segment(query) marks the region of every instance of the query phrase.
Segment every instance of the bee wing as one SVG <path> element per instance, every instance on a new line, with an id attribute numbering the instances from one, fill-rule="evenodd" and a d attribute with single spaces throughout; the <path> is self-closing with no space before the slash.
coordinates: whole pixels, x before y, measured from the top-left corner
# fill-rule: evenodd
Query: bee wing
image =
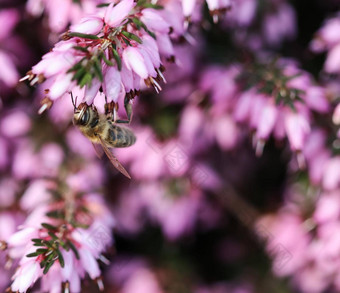
<path id="1" fill-rule="evenodd" d="M 103 155 L 103 149 L 98 146 L 97 144 L 93 143 L 92 144 L 93 146 L 95 151 L 98 158 L 101 159 Z"/>
<path id="2" fill-rule="evenodd" d="M 129 174 L 118 160 L 112 153 L 107 146 L 103 140 L 99 137 L 101 145 L 105 153 L 115 168 L 119 171 L 124 175 L 130 179 L 131 179 L 131 176 Z"/>

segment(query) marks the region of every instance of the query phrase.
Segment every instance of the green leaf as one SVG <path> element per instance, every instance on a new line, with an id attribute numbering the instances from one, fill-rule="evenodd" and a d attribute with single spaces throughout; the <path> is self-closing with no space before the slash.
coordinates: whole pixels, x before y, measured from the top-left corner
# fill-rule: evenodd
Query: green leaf
<path id="1" fill-rule="evenodd" d="M 44 254 L 48 252 L 48 249 L 44 248 L 40 248 L 36 250 L 36 253 L 40 255 L 40 254 Z"/>
<path id="2" fill-rule="evenodd" d="M 102 3 L 100 4 L 99 4 L 95 7 L 99 8 L 106 7 L 110 5 L 110 3 Z"/>
<path id="3" fill-rule="evenodd" d="M 86 85 L 90 86 L 92 81 L 92 76 L 91 74 L 87 72 L 82 78 L 78 84 L 79 84 L 80 88 L 81 88 Z"/>
<path id="4" fill-rule="evenodd" d="M 138 30 L 140 30 L 143 26 L 142 25 L 143 23 L 137 18 L 132 18 L 133 23 L 135 24 Z"/>
<path id="5" fill-rule="evenodd" d="M 34 238 L 30 240 L 33 241 L 35 243 L 37 243 L 42 244 L 43 242 L 43 240 L 38 238 Z"/>
<path id="6" fill-rule="evenodd" d="M 83 78 L 86 73 L 86 69 L 83 67 L 81 67 L 81 68 L 77 70 L 77 71 L 72 78 L 72 81 L 76 80 L 78 82 Z"/>
<path id="7" fill-rule="evenodd" d="M 53 248 L 53 243 L 50 242 L 52 241 L 44 241 L 44 243 L 47 247 L 52 248 Z"/>
<path id="8" fill-rule="evenodd" d="M 156 39 L 156 35 L 152 32 L 148 30 L 146 30 L 149 35 L 153 38 Z"/>
<path id="9" fill-rule="evenodd" d="M 122 62 L 120 57 L 117 51 L 117 50 L 112 47 L 113 56 L 117 64 L 118 70 L 120 71 L 122 67 Z"/>
<path id="10" fill-rule="evenodd" d="M 80 257 L 79 254 L 77 250 L 77 249 L 72 242 L 68 240 L 67 243 L 67 244 L 70 248 L 75 254 L 76 257 L 79 261 Z"/>
<path id="11" fill-rule="evenodd" d="M 89 52 L 87 47 L 78 46 L 74 46 L 73 49 L 86 53 L 90 53 Z"/>
<path id="12" fill-rule="evenodd" d="M 101 82 L 103 82 L 103 77 L 101 65 L 99 60 L 97 59 L 99 58 L 95 58 L 93 59 L 94 61 L 94 68 L 96 75 Z"/>
<path id="13" fill-rule="evenodd" d="M 65 215 L 63 211 L 61 210 L 53 210 L 45 214 L 48 216 L 48 217 L 56 219 L 63 219 Z"/>
<path id="14" fill-rule="evenodd" d="M 111 61 L 107 59 L 104 53 L 101 55 L 101 56 L 105 63 L 109 66 L 113 66 L 114 65 Z"/>
<path id="15" fill-rule="evenodd" d="M 58 228 L 57 227 L 47 223 L 42 223 L 41 225 L 48 230 L 58 230 Z"/>
<path id="16" fill-rule="evenodd" d="M 122 31 L 121 33 L 128 38 L 137 42 L 141 44 L 143 43 L 141 39 L 136 35 L 132 33 L 126 31 Z"/>
<path id="17" fill-rule="evenodd" d="M 66 243 L 63 241 L 59 239 L 59 241 L 58 241 L 61 246 L 65 249 L 67 249 Z"/>
<path id="18" fill-rule="evenodd" d="M 58 259 L 60 264 L 63 269 L 65 265 L 64 259 L 61 252 L 59 251 L 61 250 L 58 250 L 56 251 L 58 255 Z"/>
<path id="19" fill-rule="evenodd" d="M 155 10 L 160 10 L 164 8 L 163 6 L 155 4 L 149 3 L 145 3 L 143 6 L 143 7 L 148 8 L 157 9 Z"/>
<path id="20" fill-rule="evenodd" d="M 54 233 L 50 232 L 48 232 L 48 235 L 54 240 L 58 240 L 58 238 Z"/>
<path id="21" fill-rule="evenodd" d="M 99 39 L 99 37 L 95 35 L 82 33 L 74 32 L 70 32 L 69 31 L 68 36 L 73 37 L 78 37 L 87 39 L 91 39 L 94 40 Z"/>
<path id="22" fill-rule="evenodd" d="M 81 68 L 83 67 L 82 62 L 87 59 L 87 57 L 83 57 L 82 59 L 70 68 L 67 72 L 68 73 L 75 71 L 77 71 Z M 53 189 L 49 189 L 47 190 L 53 194 L 57 192 L 57 191 Z"/>
<path id="23" fill-rule="evenodd" d="M 25 256 L 30 258 L 31 257 L 37 257 L 38 255 L 38 253 L 36 252 L 32 252 L 34 253 L 30 253 Z"/>
<path id="24" fill-rule="evenodd" d="M 127 46 L 132 46 L 130 41 L 131 40 L 124 38 L 122 39 Z"/>
<path id="25" fill-rule="evenodd" d="M 136 6 L 143 6 L 146 2 L 146 0 L 138 0 Z"/>
<path id="26" fill-rule="evenodd" d="M 43 274 L 47 274 L 49 270 L 52 266 L 54 263 L 54 261 L 50 261 L 52 262 L 47 262 L 43 271 Z"/>

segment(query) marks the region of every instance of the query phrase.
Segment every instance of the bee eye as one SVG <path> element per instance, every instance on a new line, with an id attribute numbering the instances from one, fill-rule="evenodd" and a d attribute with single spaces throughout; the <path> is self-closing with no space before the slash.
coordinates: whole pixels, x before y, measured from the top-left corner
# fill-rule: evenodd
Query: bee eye
<path id="1" fill-rule="evenodd" d="M 89 112 L 87 109 L 82 116 L 79 122 L 80 122 L 81 125 L 86 125 L 89 119 Z"/>

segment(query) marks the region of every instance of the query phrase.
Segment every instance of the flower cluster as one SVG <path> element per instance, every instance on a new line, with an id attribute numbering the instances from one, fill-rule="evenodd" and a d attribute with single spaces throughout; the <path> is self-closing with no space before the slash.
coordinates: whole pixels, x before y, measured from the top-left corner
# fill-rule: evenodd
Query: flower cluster
<path id="1" fill-rule="evenodd" d="M 310 191 L 307 198 L 303 190 L 297 188 L 289 193 L 288 201 L 277 214 L 263 216 L 257 224 L 267 228 L 268 233 L 266 241 L 268 239 L 267 248 L 269 252 L 276 245 L 281 245 L 286 255 L 289 255 L 289 260 L 281 254 L 274 255 L 273 264 L 275 273 L 280 276 L 292 276 L 292 282 L 304 292 L 324 292 L 329 289 L 339 291 L 339 275 L 338 252 L 340 248 L 339 238 L 336 236 L 339 228 L 340 218 L 339 189 L 335 189 L 331 191 L 325 191 L 320 194 Z M 316 206 L 314 211 L 309 208 L 315 204 Z"/>
<path id="2" fill-rule="evenodd" d="M 62 202 L 55 202 L 51 204 L 42 204 L 34 210 L 23 224 L 22 229 L 11 236 L 6 242 L 9 258 L 14 259 L 20 259 L 19 267 L 13 277 L 11 288 L 13 292 L 24 292 L 43 276 L 40 290 L 50 292 L 60 292 L 63 287 L 65 292 L 81 292 L 81 280 L 87 272 L 91 279 L 96 280 L 100 289 L 104 286 L 100 278 L 101 274 L 97 259 L 107 263 L 106 259 L 102 254 L 106 247 L 111 244 L 112 240 L 110 232 L 114 222 L 109 212 L 97 194 L 89 194 L 79 199 L 74 199 L 70 203 L 68 198 Z M 23 197 L 24 201 L 31 201 L 37 195 L 30 188 Z M 47 197 L 51 196 L 48 190 L 42 190 L 40 196 Z M 70 194 L 66 196 L 74 197 L 75 195 Z"/>
<path id="3" fill-rule="evenodd" d="M 271 288 L 308 293 L 336 292 L 340 290 L 339 266 L 340 180 L 339 137 L 340 111 L 338 14 L 328 18 L 335 5 L 331 0 L 322 1 L 322 11 L 317 11 L 317 3 L 245 0 L 198 1 L 194 0 L 111 0 L 28 0 L 24 9 L 22 2 L 4 0 L 0 16 L 4 24 L 0 29 L 0 281 L 0 290 L 11 292 L 90 292 L 103 291 L 133 293 L 193 292 L 198 293 L 237 292 L 266 292 Z M 110 163 L 72 123 L 82 102 L 98 109 L 100 116 L 81 128 L 108 140 L 119 141 L 128 132 L 120 122 L 130 122 L 129 128 L 138 139 L 132 146 L 109 150 L 131 175 L 131 180 L 122 177 Z M 18 76 L 30 69 L 23 79 L 38 87 L 37 91 L 18 81 Z M 129 121 L 115 119 L 124 113 L 123 102 Z M 316 25 L 322 18 L 327 20 L 319 30 Z M 313 53 L 326 52 L 315 60 Z M 39 63 L 36 59 L 48 50 Z"/>
<path id="4" fill-rule="evenodd" d="M 43 13 L 48 16 L 48 24 L 50 29 L 54 32 L 60 33 L 66 29 L 69 23 L 75 23 L 79 21 L 84 14 L 91 14 L 97 8 L 95 6 L 105 1 L 97 0 L 84 0 L 78 1 L 66 0 L 58 1 L 58 2 L 51 0 L 28 0 L 26 4 L 26 9 L 29 14 L 33 16 L 38 17 Z"/>
<path id="5" fill-rule="evenodd" d="M 257 155 L 262 154 L 264 145 L 272 133 L 279 141 L 287 136 L 291 149 L 296 152 L 301 152 L 313 124 L 313 117 L 312 112 L 327 113 L 330 109 L 325 89 L 315 83 L 309 74 L 300 69 L 293 63 L 286 60 L 275 61 L 269 68 L 261 63 L 245 68 L 234 65 L 228 68 L 208 68 L 201 79 L 201 87 L 203 91 L 210 94 L 212 99 L 220 111 L 226 112 L 236 121 L 247 125 L 253 134 Z M 253 76 L 255 71 L 257 75 Z"/>
<path id="6" fill-rule="evenodd" d="M 82 100 L 88 104 L 92 104 L 100 90 L 104 92 L 107 102 L 116 102 L 121 98 L 127 96 L 129 100 L 135 97 L 140 89 L 142 80 L 148 86 L 153 86 L 158 93 L 161 89 L 159 81 L 165 81 L 162 73 L 163 69 L 161 57 L 169 58 L 173 57 L 173 48 L 169 38 L 170 26 L 157 11 L 158 6 L 148 4 L 142 1 L 136 3 L 132 0 L 124 0 L 117 4 L 111 4 L 99 9 L 95 15 L 84 18 L 79 23 L 72 26 L 68 32 L 63 35 L 64 40 L 57 43 L 51 52 L 47 53 L 39 63 L 35 65 L 25 78 L 31 80 L 31 85 L 45 81 L 49 84 L 49 88 L 45 89 L 46 97 L 43 108 L 50 107 L 51 100 L 55 100 L 77 87 L 86 88 Z"/>

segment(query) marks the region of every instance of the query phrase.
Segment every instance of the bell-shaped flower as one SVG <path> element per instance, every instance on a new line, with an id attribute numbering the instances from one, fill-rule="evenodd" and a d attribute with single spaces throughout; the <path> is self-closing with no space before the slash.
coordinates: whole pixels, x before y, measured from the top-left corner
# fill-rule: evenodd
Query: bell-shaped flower
<path id="1" fill-rule="evenodd" d="M 71 32 L 75 32 L 89 34 L 97 35 L 101 30 L 103 26 L 103 20 L 100 18 L 95 16 L 91 16 L 85 18 L 79 23 L 71 26 L 70 29 Z"/>
<path id="2" fill-rule="evenodd" d="M 119 26 L 122 21 L 124 20 L 135 5 L 135 2 L 132 0 L 123 0 L 116 5 L 113 3 L 110 4 L 106 11 L 104 19 L 105 23 L 112 27 Z"/>
<path id="3" fill-rule="evenodd" d="M 122 56 L 127 68 L 133 71 L 143 79 L 147 79 L 148 75 L 149 75 L 147 67 L 144 60 L 143 56 L 137 48 L 133 47 L 127 47 L 123 52 Z"/>

